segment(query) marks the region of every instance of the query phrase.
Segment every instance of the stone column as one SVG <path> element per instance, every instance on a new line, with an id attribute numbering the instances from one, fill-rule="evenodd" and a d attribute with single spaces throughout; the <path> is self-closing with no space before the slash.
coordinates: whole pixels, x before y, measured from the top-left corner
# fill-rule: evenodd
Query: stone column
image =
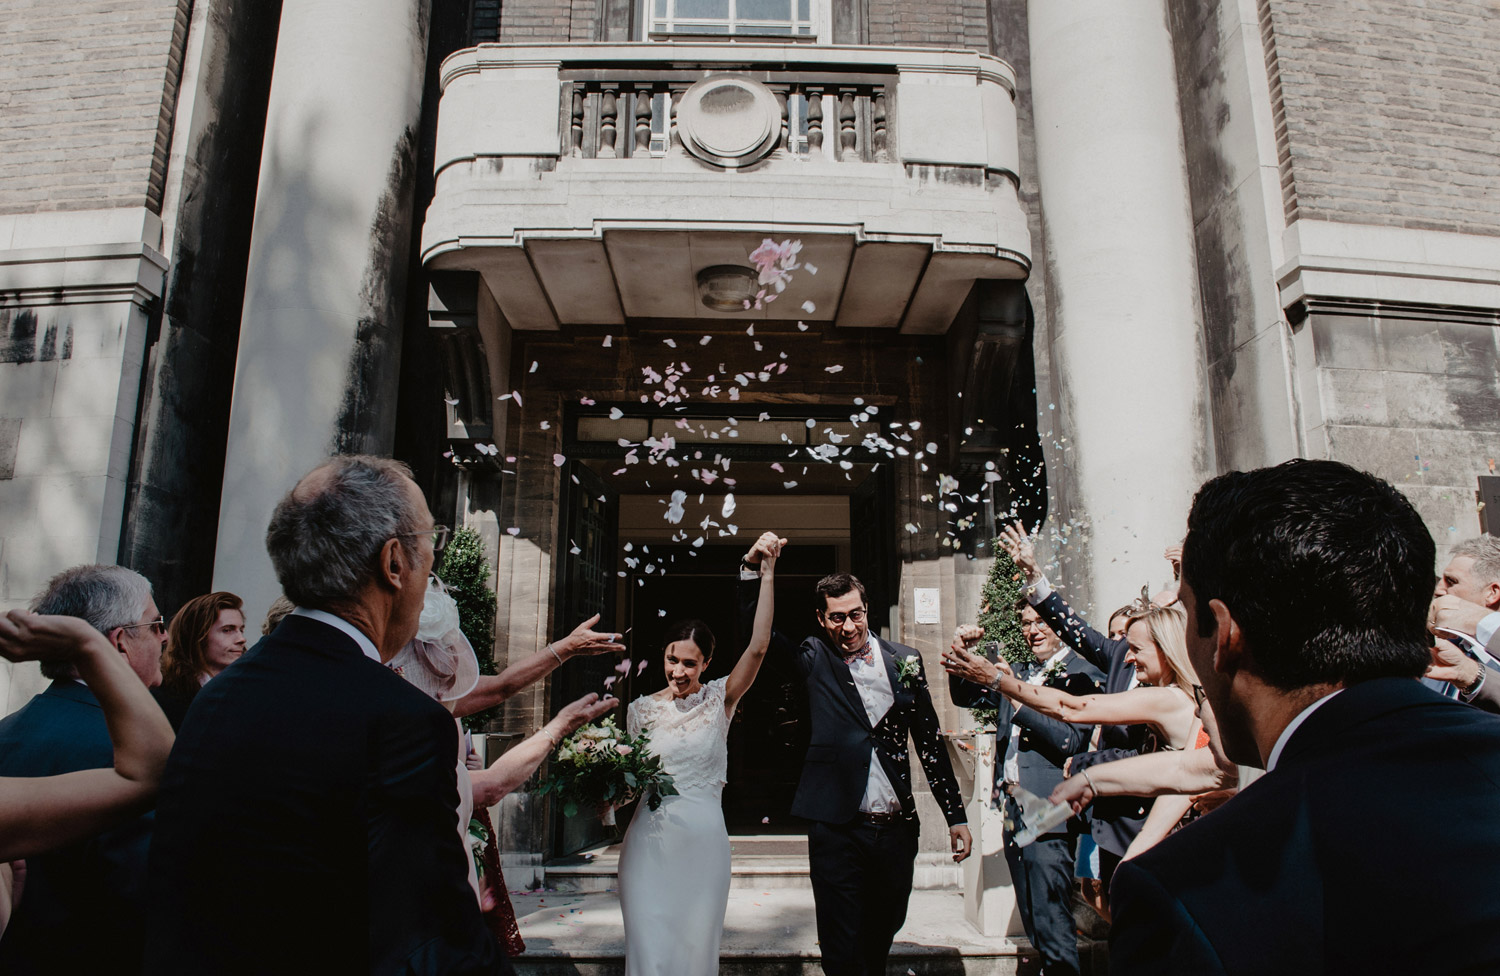
<path id="1" fill-rule="evenodd" d="M 273 506 L 301 474 L 332 453 L 391 451 L 411 221 L 415 156 L 426 54 L 429 0 L 285 0 L 281 16 L 256 204 L 229 428 L 213 585 L 244 596 L 252 628 L 279 590 L 263 545 Z"/>
<path id="2" fill-rule="evenodd" d="M 1055 410 L 1043 406 L 1042 437 L 1069 438 L 1068 466 L 1052 476 L 1066 480 L 1078 514 L 1090 521 L 1088 553 L 1074 552 L 1069 575 L 1077 597 L 1090 596 L 1104 613 L 1149 581 L 1158 587 L 1168 573 L 1161 550 L 1182 537 L 1192 492 L 1214 468 L 1188 180 L 1167 14 L 1162 0 L 1122 3 L 1111 0 L 1032 0 L 1028 7 L 1033 106 L 1048 276 L 1051 355 L 1059 395 Z"/>

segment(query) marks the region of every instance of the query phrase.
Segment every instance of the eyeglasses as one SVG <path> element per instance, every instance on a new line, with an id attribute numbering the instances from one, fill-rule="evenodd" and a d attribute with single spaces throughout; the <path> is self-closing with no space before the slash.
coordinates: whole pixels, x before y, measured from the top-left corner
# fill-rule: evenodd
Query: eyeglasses
<path id="1" fill-rule="evenodd" d="M 166 633 L 167 627 L 164 618 L 159 616 L 157 619 L 149 621 L 126 625 L 122 625 L 117 629 L 127 630 L 131 630 L 142 627 L 150 627 L 153 634 L 159 636 Z"/>
<path id="2" fill-rule="evenodd" d="M 833 612 L 823 614 L 824 619 L 828 622 L 836 626 L 842 626 L 846 619 L 857 624 L 863 622 L 866 617 L 866 610 L 854 610 L 847 613 L 841 612 Z"/>
<path id="3" fill-rule="evenodd" d="M 435 525 L 431 529 L 404 533 L 400 533 L 400 537 L 420 537 L 430 535 L 433 549 L 435 555 L 441 552 L 446 545 L 452 532 L 451 528 L 445 525 Z"/>

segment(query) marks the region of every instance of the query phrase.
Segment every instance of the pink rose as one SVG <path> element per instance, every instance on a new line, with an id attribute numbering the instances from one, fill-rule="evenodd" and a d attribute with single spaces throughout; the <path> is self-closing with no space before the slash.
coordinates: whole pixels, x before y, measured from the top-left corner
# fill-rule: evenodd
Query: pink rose
<path id="1" fill-rule="evenodd" d="M 616 746 L 615 750 L 619 755 L 624 756 L 631 754 L 633 751 L 633 747 L 621 744 Z"/>

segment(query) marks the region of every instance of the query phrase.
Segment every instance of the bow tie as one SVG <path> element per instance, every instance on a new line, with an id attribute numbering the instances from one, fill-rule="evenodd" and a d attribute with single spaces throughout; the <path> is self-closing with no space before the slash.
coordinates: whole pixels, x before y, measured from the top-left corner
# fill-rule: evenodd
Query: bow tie
<path id="1" fill-rule="evenodd" d="M 862 660 L 865 664 L 874 666 L 874 655 L 868 642 L 859 650 L 843 652 L 843 658 L 846 664 L 851 665 L 858 660 Z"/>

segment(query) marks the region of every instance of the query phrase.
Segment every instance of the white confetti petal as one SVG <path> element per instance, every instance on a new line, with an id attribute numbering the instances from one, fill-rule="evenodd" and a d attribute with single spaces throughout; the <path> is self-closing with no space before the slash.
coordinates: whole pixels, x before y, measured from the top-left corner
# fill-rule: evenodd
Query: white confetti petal
<path id="1" fill-rule="evenodd" d="M 721 511 L 721 516 L 727 519 L 732 516 L 737 506 L 733 492 L 725 495 Z"/>
<path id="2" fill-rule="evenodd" d="M 801 308 L 810 315 L 815 312 L 815 304 L 809 300 L 802 303 Z"/>

